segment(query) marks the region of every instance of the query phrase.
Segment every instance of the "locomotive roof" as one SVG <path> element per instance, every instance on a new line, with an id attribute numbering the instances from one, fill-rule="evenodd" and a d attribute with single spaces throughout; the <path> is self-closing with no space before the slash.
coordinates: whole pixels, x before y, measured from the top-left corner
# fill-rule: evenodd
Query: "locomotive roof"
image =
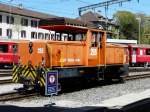
<path id="1" fill-rule="evenodd" d="M 44 29 L 56 31 L 61 32 L 66 32 L 70 33 L 68 32 L 75 33 L 82 33 L 87 32 L 88 29 L 91 29 L 92 30 L 104 32 L 104 31 L 97 29 L 93 29 L 93 28 L 88 26 L 87 24 L 82 21 L 75 19 L 73 19 L 60 17 L 58 18 L 52 18 L 40 20 L 39 25 L 39 27 Z"/>
<path id="2" fill-rule="evenodd" d="M 130 47 L 139 48 L 150 48 L 150 45 L 146 44 L 129 44 Z"/>

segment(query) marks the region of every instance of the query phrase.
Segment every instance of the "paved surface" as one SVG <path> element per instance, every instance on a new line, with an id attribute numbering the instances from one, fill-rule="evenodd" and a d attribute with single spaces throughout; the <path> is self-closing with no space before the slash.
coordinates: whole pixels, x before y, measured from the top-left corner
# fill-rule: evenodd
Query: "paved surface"
<path id="1" fill-rule="evenodd" d="M 71 108 L 55 107 L 51 106 L 53 107 L 21 107 L 6 105 L 1 105 L 0 108 L 1 112 L 149 112 L 150 110 L 150 99 L 146 99 L 148 100 L 144 100 L 139 103 L 138 101 L 138 103 L 127 106 L 120 109 L 114 108 L 115 109 L 111 109 L 104 107 L 92 107 L 86 106 L 88 107 L 75 108 Z"/>

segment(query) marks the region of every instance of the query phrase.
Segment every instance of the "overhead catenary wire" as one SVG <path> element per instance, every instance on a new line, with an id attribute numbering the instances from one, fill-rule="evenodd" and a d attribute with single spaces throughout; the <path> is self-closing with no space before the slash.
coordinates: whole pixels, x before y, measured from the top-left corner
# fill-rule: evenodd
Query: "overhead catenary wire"
<path id="1" fill-rule="evenodd" d="M 132 0 L 109 0 L 107 1 L 98 3 L 89 5 L 83 7 L 79 7 L 78 9 L 79 13 L 79 16 L 81 16 L 81 13 L 84 11 L 91 9 L 95 9 L 101 7 L 105 7 L 106 11 L 108 8 L 108 6 L 115 4 L 119 4 L 121 7 L 123 2 L 128 2 Z M 139 0 L 138 1 L 139 3 Z"/>
<path id="2" fill-rule="evenodd" d="M 82 3 L 84 3 L 90 5 L 92 3 L 90 2 L 86 2 L 82 0 L 75 0 Z"/>

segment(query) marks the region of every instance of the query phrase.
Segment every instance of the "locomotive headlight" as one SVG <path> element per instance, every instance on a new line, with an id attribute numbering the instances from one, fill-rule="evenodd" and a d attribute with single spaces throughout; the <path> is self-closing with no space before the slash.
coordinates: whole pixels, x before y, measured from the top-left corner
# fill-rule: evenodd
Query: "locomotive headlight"
<path id="1" fill-rule="evenodd" d="M 33 50 L 33 43 L 31 42 L 29 42 L 29 53 L 32 54 Z"/>

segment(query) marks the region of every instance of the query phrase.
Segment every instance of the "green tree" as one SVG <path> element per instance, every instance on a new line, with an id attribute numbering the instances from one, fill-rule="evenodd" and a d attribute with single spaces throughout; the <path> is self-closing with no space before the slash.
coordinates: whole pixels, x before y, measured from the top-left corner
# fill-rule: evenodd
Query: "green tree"
<path id="1" fill-rule="evenodd" d="M 114 18 L 116 22 L 119 26 L 120 38 L 129 39 L 138 39 L 138 22 L 136 18 L 136 15 L 130 12 L 126 11 L 119 11 L 114 14 Z"/>
<path id="2" fill-rule="evenodd" d="M 150 44 L 150 17 L 145 14 L 141 13 L 138 13 L 135 15 L 139 18 L 141 18 L 141 33 L 140 31 L 141 35 L 141 43 L 144 44 Z"/>

